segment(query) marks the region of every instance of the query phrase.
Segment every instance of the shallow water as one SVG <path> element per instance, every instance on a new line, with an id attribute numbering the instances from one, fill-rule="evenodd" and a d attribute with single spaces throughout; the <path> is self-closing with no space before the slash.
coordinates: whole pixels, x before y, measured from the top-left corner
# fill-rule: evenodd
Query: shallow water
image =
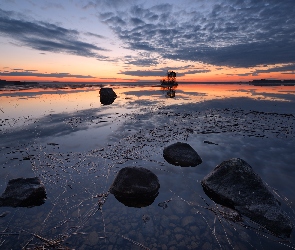
<path id="1" fill-rule="evenodd" d="M 0 191 L 3 192 L 9 180 L 14 178 L 38 176 L 44 184 L 47 192 L 47 200 L 42 206 L 29 208 L 18 208 L 0 207 L 0 246 L 4 249 L 35 249 L 44 247 L 62 249 L 254 249 L 291 249 L 295 247 L 293 232 L 289 240 L 279 239 L 245 217 L 242 222 L 233 222 L 231 213 L 223 213 L 222 207 L 210 200 L 203 191 L 200 182 L 218 164 L 235 156 L 246 160 L 268 185 L 294 223 L 294 193 L 295 187 L 294 170 L 295 86 L 259 87 L 247 85 L 180 84 L 176 90 L 175 98 L 170 98 L 159 87 L 117 84 L 112 86 L 118 97 L 112 105 L 102 105 L 99 101 L 99 86 L 82 86 L 60 85 L 20 90 L 0 90 L 0 180 Z M 138 166 L 148 168 L 158 176 L 161 186 L 158 195 L 152 205 L 141 208 L 126 207 L 107 192 L 117 172 L 125 166 Z M 188 142 L 201 156 L 203 163 L 195 168 L 183 168 L 170 165 L 162 156 L 163 148 L 177 141 Z"/>

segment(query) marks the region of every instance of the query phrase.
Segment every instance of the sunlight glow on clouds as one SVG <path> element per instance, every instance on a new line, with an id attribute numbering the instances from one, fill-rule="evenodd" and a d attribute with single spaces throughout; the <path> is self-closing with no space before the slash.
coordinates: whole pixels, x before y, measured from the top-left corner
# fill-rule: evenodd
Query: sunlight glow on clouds
<path id="1" fill-rule="evenodd" d="M 39 77 L 60 78 L 82 78 L 80 79 L 89 78 L 95 78 L 95 77 L 88 75 L 89 76 L 81 75 L 73 75 L 69 73 L 42 73 L 34 72 L 38 70 L 27 70 L 23 71 L 20 69 L 12 69 L 15 71 L 9 71 L 1 72 L 0 70 L 0 76 L 17 76 L 17 77 L 21 76 L 26 77 L 30 76 Z"/>
<path id="2" fill-rule="evenodd" d="M 72 75 L 92 77 L 99 79 L 117 79 L 124 75 L 138 79 L 138 77 L 150 76 L 149 80 L 158 78 L 160 73 L 168 69 L 178 69 L 178 76 L 182 76 L 183 80 L 208 76 L 206 80 L 226 79 L 230 80 L 281 77 L 295 78 L 294 66 L 295 62 L 295 7 L 294 0 L 277 1 L 273 0 L 258 1 L 254 0 L 243 1 L 239 0 L 203 0 L 195 1 L 189 0 L 177 1 L 153 0 L 149 1 L 137 0 L 73 0 L 42 2 L 36 0 L 12 1 L 5 0 L 0 9 L 0 43 L 10 46 L 12 51 L 15 47 L 39 51 L 40 65 L 49 52 L 64 55 L 64 59 L 56 63 L 55 72 L 68 72 Z M 20 64 L 16 56 L 15 63 L 7 65 L 4 59 L 0 58 L 0 70 L 7 66 L 11 68 L 23 68 L 24 72 L 28 71 L 26 65 Z M 79 57 L 89 58 L 88 62 L 83 61 L 80 68 L 82 72 L 70 72 L 71 64 L 76 70 Z M 77 56 L 77 62 L 70 61 L 67 55 Z M 34 13 L 38 14 L 39 19 L 33 19 Z M 97 67 L 92 65 L 95 58 Z M 93 71 L 85 73 L 90 67 Z M 42 14 L 47 17 L 42 20 Z M 59 15 L 55 14 L 58 9 Z"/>

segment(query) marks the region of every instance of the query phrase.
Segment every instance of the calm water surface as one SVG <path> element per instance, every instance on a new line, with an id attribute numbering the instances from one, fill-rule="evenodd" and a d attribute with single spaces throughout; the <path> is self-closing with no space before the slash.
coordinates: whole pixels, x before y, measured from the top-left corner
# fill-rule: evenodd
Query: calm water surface
<path id="1" fill-rule="evenodd" d="M 30 208 L 20 208 L 0 207 L 0 249 L 41 249 L 45 248 L 68 249 L 289 249 L 295 249 L 294 232 L 288 240 L 279 239 L 245 217 L 242 222 L 233 222 L 230 213 L 221 213 L 222 207 L 210 200 L 203 191 L 200 182 L 217 164 L 234 157 L 242 158 L 250 164 L 272 191 L 294 223 L 295 157 L 294 144 L 295 86 L 260 87 L 243 84 L 180 84 L 175 91 L 175 98 L 167 98 L 167 91 L 158 87 L 120 84 L 111 86 L 119 97 L 110 105 L 101 105 L 98 85 L 47 85 L 37 88 L 0 90 L 0 192 L 4 191 L 9 180 L 14 178 L 38 176 L 44 184 L 47 192 L 47 200 L 43 205 Z M 118 171 L 125 166 L 136 166 L 148 168 L 158 176 L 161 185 L 158 196 L 150 206 L 140 208 L 128 207 L 121 203 L 108 191 Z M 163 148 L 177 141 L 189 143 L 201 156 L 203 163 L 195 168 L 183 168 L 170 165 L 162 156 Z"/>

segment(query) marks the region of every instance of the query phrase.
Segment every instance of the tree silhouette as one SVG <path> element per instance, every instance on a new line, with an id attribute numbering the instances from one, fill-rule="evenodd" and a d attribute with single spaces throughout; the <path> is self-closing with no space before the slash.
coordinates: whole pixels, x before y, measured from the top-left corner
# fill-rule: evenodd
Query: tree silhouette
<path id="1" fill-rule="evenodd" d="M 160 81 L 161 83 L 161 85 L 176 86 L 178 85 L 176 81 L 176 73 L 173 71 L 167 71 L 167 75 L 166 78 L 165 78 Z"/>

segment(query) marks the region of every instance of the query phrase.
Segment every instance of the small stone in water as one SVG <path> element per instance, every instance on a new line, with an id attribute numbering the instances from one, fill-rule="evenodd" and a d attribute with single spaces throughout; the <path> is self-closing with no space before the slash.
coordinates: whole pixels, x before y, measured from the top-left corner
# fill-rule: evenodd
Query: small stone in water
<path id="1" fill-rule="evenodd" d="M 163 208 L 164 209 L 168 207 L 167 203 L 166 202 L 162 202 L 158 204 L 158 206 Z"/>
<path id="2" fill-rule="evenodd" d="M 11 212 L 8 211 L 6 211 L 0 214 L 0 218 L 2 218 L 6 216 Z"/>
<path id="3" fill-rule="evenodd" d="M 145 223 L 149 221 L 150 219 L 151 218 L 147 215 L 144 215 L 143 214 L 142 219 L 144 222 Z"/>

